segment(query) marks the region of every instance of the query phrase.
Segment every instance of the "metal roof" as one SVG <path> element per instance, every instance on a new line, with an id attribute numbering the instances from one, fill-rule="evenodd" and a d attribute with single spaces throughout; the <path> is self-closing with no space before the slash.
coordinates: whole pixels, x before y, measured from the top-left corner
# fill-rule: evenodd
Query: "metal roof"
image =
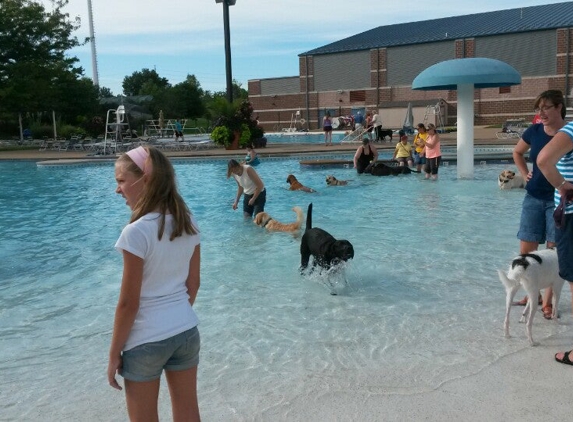
<path id="1" fill-rule="evenodd" d="M 414 80 L 412 84 L 412 89 L 421 90 L 456 90 L 459 84 L 473 84 L 475 88 L 485 88 L 516 85 L 521 83 L 521 77 L 517 71 L 510 65 L 499 60 L 488 58 L 460 58 L 441 62 L 429 67 L 419 74 Z"/>
<path id="2" fill-rule="evenodd" d="M 382 26 L 364 32 L 300 54 L 299 56 L 327 54 L 424 43 L 486 36 L 563 28 L 573 26 L 573 2 L 559 3 L 503 10 L 414 22 Z"/>

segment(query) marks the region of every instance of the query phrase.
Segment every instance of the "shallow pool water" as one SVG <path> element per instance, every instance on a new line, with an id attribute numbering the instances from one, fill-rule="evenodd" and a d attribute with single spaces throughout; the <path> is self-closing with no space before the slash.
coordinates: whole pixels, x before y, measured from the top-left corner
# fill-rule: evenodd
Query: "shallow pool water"
<path id="1" fill-rule="evenodd" d="M 503 339 L 504 291 L 495 271 L 506 267 L 519 248 L 516 234 L 524 190 L 500 191 L 495 180 L 505 165 L 475 166 L 475 180 L 457 180 L 454 164 L 440 168 L 440 180 L 432 183 L 418 174 L 384 178 L 356 174 L 354 170 L 309 168 L 294 160 L 266 160 L 256 168 L 268 188 L 266 211 L 282 223 L 295 220 L 291 207 L 314 205 L 313 224 L 353 243 L 356 255 L 334 287 L 338 295 L 332 296 L 326 277 L 299 275 L 299 239 L 283 233 L 267 233 L 231 209 L 237 184 L 225 178 L 226 161 L 174 162 L 181 191 L 198 220 L 202 234 L 202 284 L 196 303 L 202 341 L 198 391 L 204 420 L 248 420 L 264 418 L 265 406 L 288 406 L 289 400 L 311 394 L 344 391 L 360 385 L 377 394 L 410 394 L 431 390 L 449 380 L 472 374 L 508 354 L 529 346 L 515 310 L 512 316 L 513 339 Z M 0 163 L 0 261 L 0 368 L 2 375 L 0 413 L 5 420 L 126 420 L 123 395 L 108 387 L 105 374 L 114 311 L 121 278 L 121 257 L 112 247 L 130 214 L 122 198 L 114 193 L 115 185 L 112 165 L 45 168 L 30 162 Z M 537 317 L 533 335 L 541 341 L 568 328 Z M 302 183 L 319 191 L 314 194 L 288 191 L 285 177 L 292 172 Z M 325 178 L 329 173 L 350 182 L 346 187 L 326 187 Z M 570 293 L 564 288 L 561 302 L 567 322 Z M 162 417 L 169 418 L 167 391 L 162 388 Z"/>

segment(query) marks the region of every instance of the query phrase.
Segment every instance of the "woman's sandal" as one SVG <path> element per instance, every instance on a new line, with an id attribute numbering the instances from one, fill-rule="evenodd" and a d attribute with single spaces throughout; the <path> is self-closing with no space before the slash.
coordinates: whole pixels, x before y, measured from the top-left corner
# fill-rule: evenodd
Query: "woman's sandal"
<path id="1" fill-rule="evenodd" d="M 552 306 L 550 303 L 549 305 L 542 307 L 542 310 L 544 318 L 549 320 L 552 319 Z"/>
<path id="2" fill-rule="evenodd" d="M 562 359 L 557 358 L 557 354 L 555 355 L 555 359 L 557 362 L 573 366 L 573 362 L 569 359 L 569 354 L 573 351 L 567 351 L 566 353 L 565 351 Z"/>
<path id="3" fill-rule="evenodd" d="M 513 305 L 516 306 L 527 306 L 528 296 L 525 296 L 522 300 L 515 302 L 513 302 Z M 538 300 L 538 304 L 541 305 L 542 305 L 542 297 L 543 296 L 539 295 Z"/>

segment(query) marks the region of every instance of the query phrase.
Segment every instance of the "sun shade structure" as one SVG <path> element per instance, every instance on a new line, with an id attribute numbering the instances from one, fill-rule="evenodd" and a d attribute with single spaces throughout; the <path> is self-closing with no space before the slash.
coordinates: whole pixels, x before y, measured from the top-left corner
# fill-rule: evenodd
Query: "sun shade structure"
<path id="1" fill-rule="evenodd" d="M 517 85 L 521 83 L 521 76 L 513 67 L 499 60 L 487 58 L 463 58 L 440 62 L 422 71 L 414 80 L 412 84 L 412 89 L 419 90 L 457 90 L 458 109 L 457 114 L 457 170 L 458 178 L 473 179 L 474 153 L 474 133 L 473 129 L 474 115 L 474 88 L 487 88 Z"/>

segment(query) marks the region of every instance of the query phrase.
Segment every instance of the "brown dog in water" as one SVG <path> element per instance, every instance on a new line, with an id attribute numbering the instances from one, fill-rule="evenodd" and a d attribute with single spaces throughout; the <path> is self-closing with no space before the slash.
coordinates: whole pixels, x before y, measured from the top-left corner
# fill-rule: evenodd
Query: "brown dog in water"
<path id="1" fill-rule="evenodd" d="M 301 184 L 294 175 L 290 174 L 289 174 L 286 181 L 290 184 L 290 190 L 300 190 L 305 192 L 312 193 L 316 191 L 312 189 Z"/>
<path id="2" fill-rule="evenodd" d="M 296 235 L 300 229 L 301 226 L 304 219 L 304 215 L 302 209 L 299 207 L 295 207 L 292 209 L 297 215 L 296 222 L 284 224 L 273 219 L 268 213 L 264 212 L 260 212 L 255 216 L 254 223 L 259 226 L 265 228 L 269 231 L 277 231 L 288 232 L 294 235 Z"/>

